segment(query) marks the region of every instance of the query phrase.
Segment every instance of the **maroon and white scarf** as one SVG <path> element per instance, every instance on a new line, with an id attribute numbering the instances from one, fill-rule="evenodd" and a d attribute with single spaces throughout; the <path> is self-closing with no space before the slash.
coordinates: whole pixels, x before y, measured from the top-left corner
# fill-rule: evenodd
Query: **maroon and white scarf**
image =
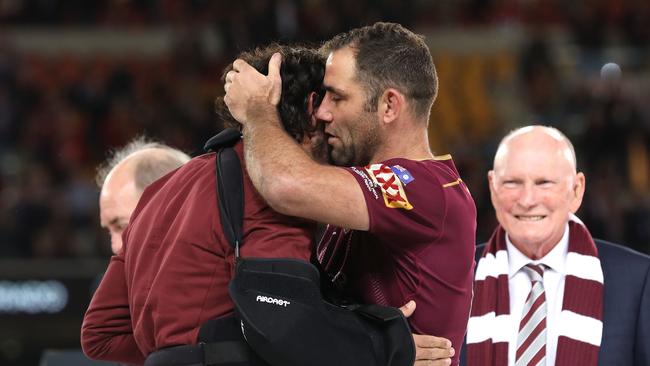
<path id="1" fill-rule="evenodd" d="M 556 358 L 555 366 L 597 365 L 598 355 L 602 334 L 603 275 L 596 247 L 588 230 L 573 214 L 569 226 L 569 241 L 566 262 L 566 274 Z M 519 320 L 520 314 L 510 314 L 508 277 L 509 273 L 508 255 L 506 247 L 505 231 L 499 225 L 484 250 L 483 255 L 477 265 L 474 284 L 474 297 L 467 332 L 467 366 L 506 366 L 508 362 L 509 323 L 511 315 Z"/>

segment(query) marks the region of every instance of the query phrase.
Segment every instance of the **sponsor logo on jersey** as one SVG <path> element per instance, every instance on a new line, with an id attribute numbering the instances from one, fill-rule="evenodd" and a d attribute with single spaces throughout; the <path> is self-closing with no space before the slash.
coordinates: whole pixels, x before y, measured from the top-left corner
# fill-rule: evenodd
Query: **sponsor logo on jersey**
<path id="1" fill-rule="evenodd" d="M 261 295 L 257 295 L 256 300 L 258 302 L 263 302 L 280 306 L 286 307 L 291 304 L 290 303 L 289 301 L 279 299 L 271 297 Z"/>
<path id="2" fill-rule="evenodd" d="M 379 196 L 376 189 L 375 189 L 377 186 L 373 180 L 363 171 L 355 167 L 351 167 L 351 170 L 361 177 L 363 180 L 369 192 L 370 192 L 374 195 L 375 199 L 379 199 Z"/>
<path id="3" fill-rule="evenodd" d="M 385 205 L 390 208 L 400 208 L 408 210 L 412 209 L 413 207 L 408 200 L 401 180 L 391 167 L 383 164 L 373 164 L 366 167 L 366 170 L 375 183 L 380 187 L 384 198 Z"/>

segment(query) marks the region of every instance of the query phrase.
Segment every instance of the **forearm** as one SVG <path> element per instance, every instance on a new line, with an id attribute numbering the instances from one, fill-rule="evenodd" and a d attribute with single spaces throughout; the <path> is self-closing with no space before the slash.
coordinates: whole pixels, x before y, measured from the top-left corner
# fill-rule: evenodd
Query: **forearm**
<path id="1" fill-rule="evenodd" d="M 320 164 L 314 161 L 281 127 L 276 114 L 269 113 L 263 118 L 267 120 L 246 124 L 244 130 L 244 146 L 247 170 L 256 189 L 273 209 L 281 213 L 353 229 L 367 230 L 369 223 L 368 214 L 363 195 L 353 176 L 344 169 Z"/>
<path id="2" fill-rule="evenodd" d="M 106 273 L 92 299 L 83 321 L 81 332 L 81 343 L 83 351 L 89 358 L 110 361 L 134 364 L 140 364 L 144 362 L 144 358 L 135 341 L 133 333 L 126 284 L 124 276 L 124 266 L 123 259 L 119 255 L 112 258 Z"/>
<path id="3" fill-rule="evenodd" d="M 139 349 L 132 334 L 116 334 L 112 332 L 107 332 L 100 328 L 87 327 L 82 330 L 82 339 L 81 343 L 84 354 L 92 359 L 131 364 L 140 364 L 144 363 L 145 358 Z"/>
<path id="4" fill-rule="evenodd" d="M 283 207 L 287 201 L 292 199 L 284 189 L 291 190 L 296 201 L 301 201 L 300 192 L 296 190 L 300 185 L 300 181 L 317 165 L 285 131 L 281 126 L 277 114 L 270 114 L 265 117 L 267 121 L 246 124 L 243 131 L 245 158 L 246 167 L 252 182 L 255 187 L 265 200 L 275 209 L 286 214 L 296 215 L 296 212 L 284 212 Z"/>

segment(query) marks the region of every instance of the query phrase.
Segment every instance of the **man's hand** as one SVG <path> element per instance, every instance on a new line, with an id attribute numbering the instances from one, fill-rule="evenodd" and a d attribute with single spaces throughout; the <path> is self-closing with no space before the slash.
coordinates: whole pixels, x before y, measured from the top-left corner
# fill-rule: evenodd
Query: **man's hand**
<path id="1" fill-rule="evenodd" d="M 226 93 L 224 97 L 224 101 L 233 117 L 238 121 L 244 125 L 248 123 L 273 116 L 277 116 L 277 105 L 280 101 L 282 84 L 280 75 L 281 57 L 280 53 L 275 53 L 269 61 L 268 70 L 268 75 L 263 75 L 245 61 L 238 59 L 233 62 L 233 69 L 226 74 L 224 89 Z"/>
<path id="2" fill-rule="evenodd" d="M 451 343 L 448 339 L 433 336 L 412 334 L 416 349 L 416 356 L 414 366 L 442 366 L 451 364 L 451 358 L 455 353 Z M 414 312 L 417 304 L 412 300 L 400 308 L 405 317 L 410 317 Z"/>

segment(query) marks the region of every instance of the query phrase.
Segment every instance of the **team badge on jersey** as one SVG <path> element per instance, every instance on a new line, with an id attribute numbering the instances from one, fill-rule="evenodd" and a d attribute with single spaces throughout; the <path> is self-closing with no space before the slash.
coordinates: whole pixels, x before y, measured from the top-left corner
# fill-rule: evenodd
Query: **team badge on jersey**
<path id="1" fill-rule="evenodd" d="M 402 181 L 392 168 L 383 164 L 373 164 L 366 167 L 366 170 L 370 176 L 380 189 L 381 189 L 386 206 L 392 208 L 402 208 L 410 211 L 413 207 L 408 200 L 403 185 Z M 409 179 L 406 180 L 409 182 L 413 181 L 412 176 L 407 171 Z"/>

